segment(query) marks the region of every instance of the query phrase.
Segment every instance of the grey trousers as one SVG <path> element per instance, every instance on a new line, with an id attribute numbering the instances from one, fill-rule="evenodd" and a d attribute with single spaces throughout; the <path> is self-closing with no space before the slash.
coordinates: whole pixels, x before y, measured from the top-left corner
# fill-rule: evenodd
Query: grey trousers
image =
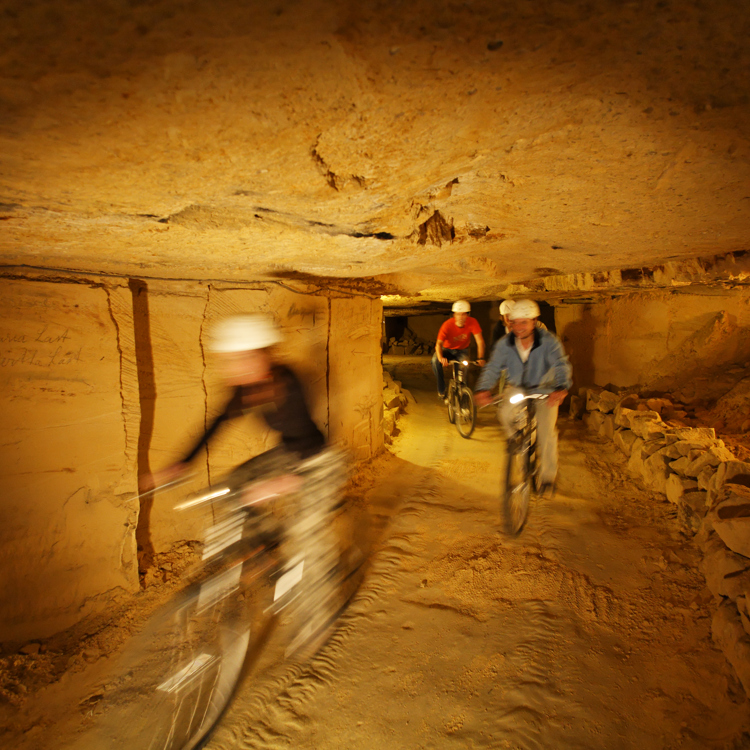
<path id="1" fill-rule="evenodd" d="M 544 483 L 553 483 L 556 477 L 558 465 L 558 436 L 556 424 L 558 413 L 558 406 L 548 406 L 547 400 L 536 404 L 537 434 L 537 453 L 539 469 L 539 482 Z M 499 412 L 499 420 L 507 437 L 511 438 L 514 433 L 514 416 L 521 410 L 522 406 L 510 404 L 507 389 L 500 405 Z"/>

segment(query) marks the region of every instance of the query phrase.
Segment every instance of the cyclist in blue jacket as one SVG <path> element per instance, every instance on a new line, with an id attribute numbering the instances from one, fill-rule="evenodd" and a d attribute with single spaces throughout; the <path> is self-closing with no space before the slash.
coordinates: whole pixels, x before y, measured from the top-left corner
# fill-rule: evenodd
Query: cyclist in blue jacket
<path id="1" fill-rule="evenodd" d="M 478 406 L 487 406 L 492 400 L 490 391 L 497 382 L 502 372 L 506 371 L 507 387 L 515 387 L 538 392 L 551 392 L 544 405 L 537 409 L 537 445 L 540 464 L 540 493 L 552 492 L 557 472 L 557 432 L 556 423 L 559 406 L 567 395 L 572 383 L 570 363 L 558 338 L 553 334 L 535 325 L 540 313 L 537 303 L 532 300 L 517 300 L 509 315 L 510 333 L 498 341 L 476 384 L 475 397 Z M 503 427 L 508 437 L 512 436 L 512 405 L 504 398 L 500 416 Z"/>

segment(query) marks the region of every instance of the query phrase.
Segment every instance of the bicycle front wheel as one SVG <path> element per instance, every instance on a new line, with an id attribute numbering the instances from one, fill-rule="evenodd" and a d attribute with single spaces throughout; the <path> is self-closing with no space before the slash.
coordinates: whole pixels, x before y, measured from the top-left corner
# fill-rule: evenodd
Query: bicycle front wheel
<path id="1" fill-rule="evenodd" d="M 466 386 L 461 386 L 458 392 L 457 399 L 456 419 L 455 423 L 459 432 L 463 438 L 469 438 L 475 429 L 476 421 L 476 407 L 471 389 Z"/>
<path id="2" fill-rule="evenodd" d="M 207 739 L 227 707 L 261 636 L 253 626 L 257 619 L 241 582 L 242 564 L 238 563 L 222 573 L 192 586 L 155 614 L 118 660 L 115 671 L 109 675 L 96 708 L 94 728 L 76 748 L 106 747 L 112 750 L 197 750 Z"/>
<path id="3" fill-rule="evenodd" d="M 451 424 L 455 423 L 457 406 L 457 393 L 454 382 L 452 380 L 448 388 L 447 397 L 448 419 Z"/>
<path id="4" fill-rule="evenodd" d="M 509 440 L 506 468 L 505 484 L 503 496 L 503 511 L 506 530 L 510 535 L 516 535 L 520 533 L 527 519 L 531 489 L 531 480 L 528 451 L 512 446 Z"/>

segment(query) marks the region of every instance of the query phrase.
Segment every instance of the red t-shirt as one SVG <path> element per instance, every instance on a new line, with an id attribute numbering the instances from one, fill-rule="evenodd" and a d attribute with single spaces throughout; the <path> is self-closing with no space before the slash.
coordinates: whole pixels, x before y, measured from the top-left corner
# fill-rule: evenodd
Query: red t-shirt
<path id="1" fill-rule="evenodd" d="M 481 334 L 481 328 L 477 320 L 472 317 L 467 317 L 464 327 L 459 327 L 456 323 L 454 318 L 450 318 L 443 323 L 440 329 L 436 341 L 441 342 L 442 348 L 459 350 L 468 348 L 470 344 L 472 334 Z"/>

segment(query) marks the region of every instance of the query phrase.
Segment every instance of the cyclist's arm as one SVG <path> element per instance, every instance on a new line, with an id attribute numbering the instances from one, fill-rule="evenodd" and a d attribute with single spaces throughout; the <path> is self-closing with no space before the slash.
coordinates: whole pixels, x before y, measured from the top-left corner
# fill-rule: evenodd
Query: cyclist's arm
<path id="1" fill-rule="evenodd" d="M 435 351 L 439 362 L 443 365 L 447 365 L 447 360 L 443 354 L 443 340 L 438 339 L 436 343 L 436 347 Z"/>
<path id="2" fill-rule="evenodd" d="M 477 345 L 477 359 L 480 365 L 485 365 L 485 344 L 482 333 L 480 332 L 473 334 Z"/>
<path id="3" fill-rule="evenodd" d="M 483 368 L 477 381 L 475 389 L 477 391 L 491 390 L 498 380 L 502 371 L 506 368 L 503 355 L 498 345 L 493 350 L 489 360 Z"/>

